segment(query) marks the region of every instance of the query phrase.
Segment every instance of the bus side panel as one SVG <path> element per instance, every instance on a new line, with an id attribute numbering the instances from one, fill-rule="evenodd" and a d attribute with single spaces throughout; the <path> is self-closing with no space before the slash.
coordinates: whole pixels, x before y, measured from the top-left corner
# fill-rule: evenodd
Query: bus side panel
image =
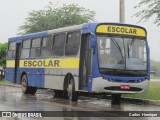
<path id="1" fill-rule="evenodd" d="M 59 90 L 63 90 L 65 88 L 63 88 L 65 76 L 69 73 L 71 73 L 74 78 L 75 82 L 75 89 L 78 90 L 78 85 L 79 63 L 79 58 L 74 57 L 72 58 L 63 58 L 59 59 L 59 64 L 60 62 L 59 66 L 58 66 L 54 68 L 46 68 L 45 71 L 45 79 L 44 84 L 45 88 L 50 88 Z"/>
<path id="2" fill-rule="evenodd" d="M 62 68 L 46 68 L 45 71 L 45 75 L 46 73 L 45 78 L 44 84 L 45 88 L 57 89 L 58 90 L 63 90 L 63 86 L 64 78 L 65 77 L 62 73 Z"/>
<path id="3" fill-rule="evenodd" d="M 50 88 L 59 90 L 63 90 L 63 86 L 65 77 L 67 73 L 71 73 L 73 75 L 75 82 L 75 89 L 78 90 L 78 77 L 79 69 L 77 68 L 62 68 L 64 69 L 58 68 L 55 68 L 51 69 L 45 69 L 45 75 L 46 73 L 45 78 L 44 84 L 45 88 Z"/>
<path id="4" fill-rule="evenodd" d="M 6 80 L 11 81 L 9 82 L 14 83 L 15 71 L 15 60 L 11 59 L 10 60 L 6 60 Z"/>
<path id="5" fill-rule="evenodd" d="M 44 88 L 44 68 L 20 68 L 20 73 L 25 72 L 27 73 L 28 82 L 28 86 L 36 87 L 43 88 Z"/>
<path id="6" fill-rule="evenodd" d="M 19 68 L 18 67 L 17 72 L 16 79 L 17 77 L 16 82 L 17 84 L 21 84 L 21 69 Z"/>
<path id="7" fill-rule="evenodd" d="M 45 75 L 45 79 L 44 84 L 45 88 L 47 88 L 59 90 L 63 90 L 64 77 L 66 76 L 59 76 L 49 75 Z"/>
<path id="8" fill-rule="evenodd" d="M 11 81 L 9 82 L 14 83 L 14 70 L 16 69 L 12 68 L 6 68 L 6 80 Z"/>

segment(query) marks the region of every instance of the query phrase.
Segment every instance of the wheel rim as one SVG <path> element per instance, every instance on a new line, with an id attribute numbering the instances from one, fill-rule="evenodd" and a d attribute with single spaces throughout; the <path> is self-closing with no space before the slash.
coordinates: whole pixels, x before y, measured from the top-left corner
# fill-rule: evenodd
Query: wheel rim
<path id="1" fill-rule="evenodd" d="M 24 91 L 25 93 L 27 86 L 27 80 L 25 75 L 24 77 L 23 75 L 21 85 L 23 93 Z"/>
<path id="2" fill-rule="evenodd" d="M 72 98 L 72 89 L 73 91 L 72 86 L 72 82 L 71 81 L 73 80 L 70 80 L 70 84 L 69 82 L 67 90 L 69 99 L 70 101 Z"/>

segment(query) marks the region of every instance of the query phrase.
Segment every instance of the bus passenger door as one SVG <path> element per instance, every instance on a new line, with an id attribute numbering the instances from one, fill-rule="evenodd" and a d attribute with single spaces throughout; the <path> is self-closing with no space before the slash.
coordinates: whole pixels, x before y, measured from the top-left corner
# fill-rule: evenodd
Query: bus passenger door
<path id="1" fill-rule="evenodd" d="M 18 73 L 19 68 L 18 70 L 19 66 L 20 54 L 21 47 L 21 43 L 16 43 L 16 47 L 15 56 L 15 70 L 14 74 L 15 72 L 14 79 L 14 83 L 17 83 L 18 81 L 18 77 L 19 71 Z"/>
<path id="2" fill-rule="evenodd" d="M 80 56 L 80 61 L 79 76 L 79 89 L 86 88 L 87 86 L 88 81 L 88 77 L 91 71 L 91 62 L 92 64 L 91 56 L 90 41 L 90 35 L 88 34 L 84 35 L 82 35 L 81 45 Z"/>

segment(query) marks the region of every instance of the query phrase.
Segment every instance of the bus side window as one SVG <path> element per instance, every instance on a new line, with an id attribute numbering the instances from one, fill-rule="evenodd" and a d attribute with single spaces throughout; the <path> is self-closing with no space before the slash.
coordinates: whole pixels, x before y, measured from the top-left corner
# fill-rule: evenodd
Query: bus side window
<path id="1" fill-rule="evenodd" d="M 22 45 L 21 58 L 29 58 L 30 49 L 30 45 L 31 41 L 29 38 L 28 40 L 24 40 Z"/>
<path id="2" fill-rule="evenodd" d="M 42 40 L 41 55 L 43 57 L 49 57 L 51 54 L 51 49 L 53 40 L 52 42 L 52 36 L 51 35 L 49 36 L 43 37 Z"/>
<path id="3" fill-rule="evenodd" d="M 74 33 L 69 33 L 67 36 L 67 40 L 65 48 L 65 55 L 68 56 L 76 56 L 78 54 L 80 42 L 80 34 L 81 36 L 80 32 L 72 32 Z"/>
<path id="4" fill-rule="evenodd" d="M 16 44 L 15 42 L 10 42 L 8 48 L 8 55 L 7 53 L 8 58 L 15 58 L 15 54 Z"/>
<path id="5" fill-rule="evenodd" d="M 35 57 L 40 57 L 40 52 L 41 42 L 41 38 L 36 38 L 32 39 L 31 51 L 30 56 L 30 57 L 37 58 Z"/>
<path id="6" fill-rule="evenodd" d="M 52 55 L 55 56 L 63 56 L 64 55 L 64 51 L 65 39 L 65 35 L 66 37 L 65 33 L 60 33 L 62 34 L 58 34 L 54 36 L 53 43 Z"/>

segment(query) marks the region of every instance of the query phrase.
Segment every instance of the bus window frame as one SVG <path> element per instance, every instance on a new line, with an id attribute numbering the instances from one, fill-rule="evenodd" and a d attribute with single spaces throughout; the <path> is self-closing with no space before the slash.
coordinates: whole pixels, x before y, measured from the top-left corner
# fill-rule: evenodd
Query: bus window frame
<path id="1" fill-rule="evenodd" d="M 41 55 L 39 55 L 43 58 L 50 58 L 52 56 L 52 52 L 53 42 L 53 35 L 51 33 L 50 35 L 42 36 L 41 43 L 41 48 L 40 52 L 41 50 Z M 43 46 L 43 41 L 44 39 L 42 38 L 47 38 L 47 42 L 49 40 L 52 40 L 50 41 L 51 43 L 50 47 L 49 49 L 48 46 L 43 47 L 45 46 Z M 44 56 L 42 56 L 42 50 L 47 49 L 48 47 L 48 50 L 50 50 L 50 55 Z M 47 43 L 46 42 L 46 44 L 47 44 Z"/>
<path id="2" fill-rule="evenodd" d="M 75 30 L 77 31 L 70 31 L 67 33 L 65 47 L 65 57 L 77 57 L 79 54 L 81 48 L 79 47 L 81 47 L 81 43 L 82 33 L 80 30 Z M 78 51 L 76 55 L 66 55 L 66 49 L 67 45 L 73 45 L 78 45 Z M 77 33 L 78 31 L 79 35 L 79 42 L 78 42 L 75 44 L 73 41 L 73 44 L 72 43 L 68 44 L 67 44 L 68 42 L 68 35 L 71 34 Z"/>
<path id="3" fill-rule="evenodd" d="M 31 48 L 31 42 L 32 42 L 31 38 L 27 39 L 23 39 L 22 41 L 22 44 L 20 56 L 20 59 L 26 59 L 30 58 Z M 22 53 L 23 48 L 24 49 L 29 49 L 29 56 L 27 57 L 21 57 Z M 28 48 L 24 48 L 24 47 L 23 44 L 24 46 L 24 41 L 28 41 L 26 40 L 30 40 L 30 44 Z"/>
<path id="4" fill-rule="evenodd" d="M 39 58 L 41 57 L 41 49 L 42 41 L 42 37 L 34 37 L 36 38 L 31 38 L 31 43 L 30 50 L 30 54 L 29 58 L 36 58 L 34 59 Z M 40 46 L 36 47 L 32 47 L 33 41 L 34 40 L 39 38 L 40 40 Z M 40 49 L 39 51 L 39 53 L 40 51 L 39 56 L 31 56 L 32 52 L 32 49 Z"/>
<path id="5" fill-rule="evenodd" d="M 10 41 L 8 45 L 7 55 L 7 58 L 10 59 L 15 59 L 16 46 L 16 41 Z M 10 49 L 10 45 L 11 43 L 15 43 L 15 48 L 14 49 Z M 8 54 L 8 52 L 12 51 L 10 52 L 12 52 L 12 56 L 9 57 Z"/>
<path id="6" fill-rule="evenodd" d="M 61 57 L 65 57 L 65 51 L 66 39 L 67 33 L 66 32 L 63 32 L 54 34 L 53 33 L 52 42 L 53 40 L 52 44 L 51 53 L 51 57 L 56 57 L 60 58 Z M 62 33 L 63 34 L 65 35 L 64 40 L 64 44 L 62 45 L 57 45 L 59 46 L 56 45 L 55 47 L 55 38 L 58 34 L 59 37 Z M 53 51 L 55 48 L 58 49 L 60 48 L 63 47 L 63 55 L 59 55 L 55 54 L 57 55 L 53 54 Z M 59 48 L 56 48 L 57 47 Z"/>

